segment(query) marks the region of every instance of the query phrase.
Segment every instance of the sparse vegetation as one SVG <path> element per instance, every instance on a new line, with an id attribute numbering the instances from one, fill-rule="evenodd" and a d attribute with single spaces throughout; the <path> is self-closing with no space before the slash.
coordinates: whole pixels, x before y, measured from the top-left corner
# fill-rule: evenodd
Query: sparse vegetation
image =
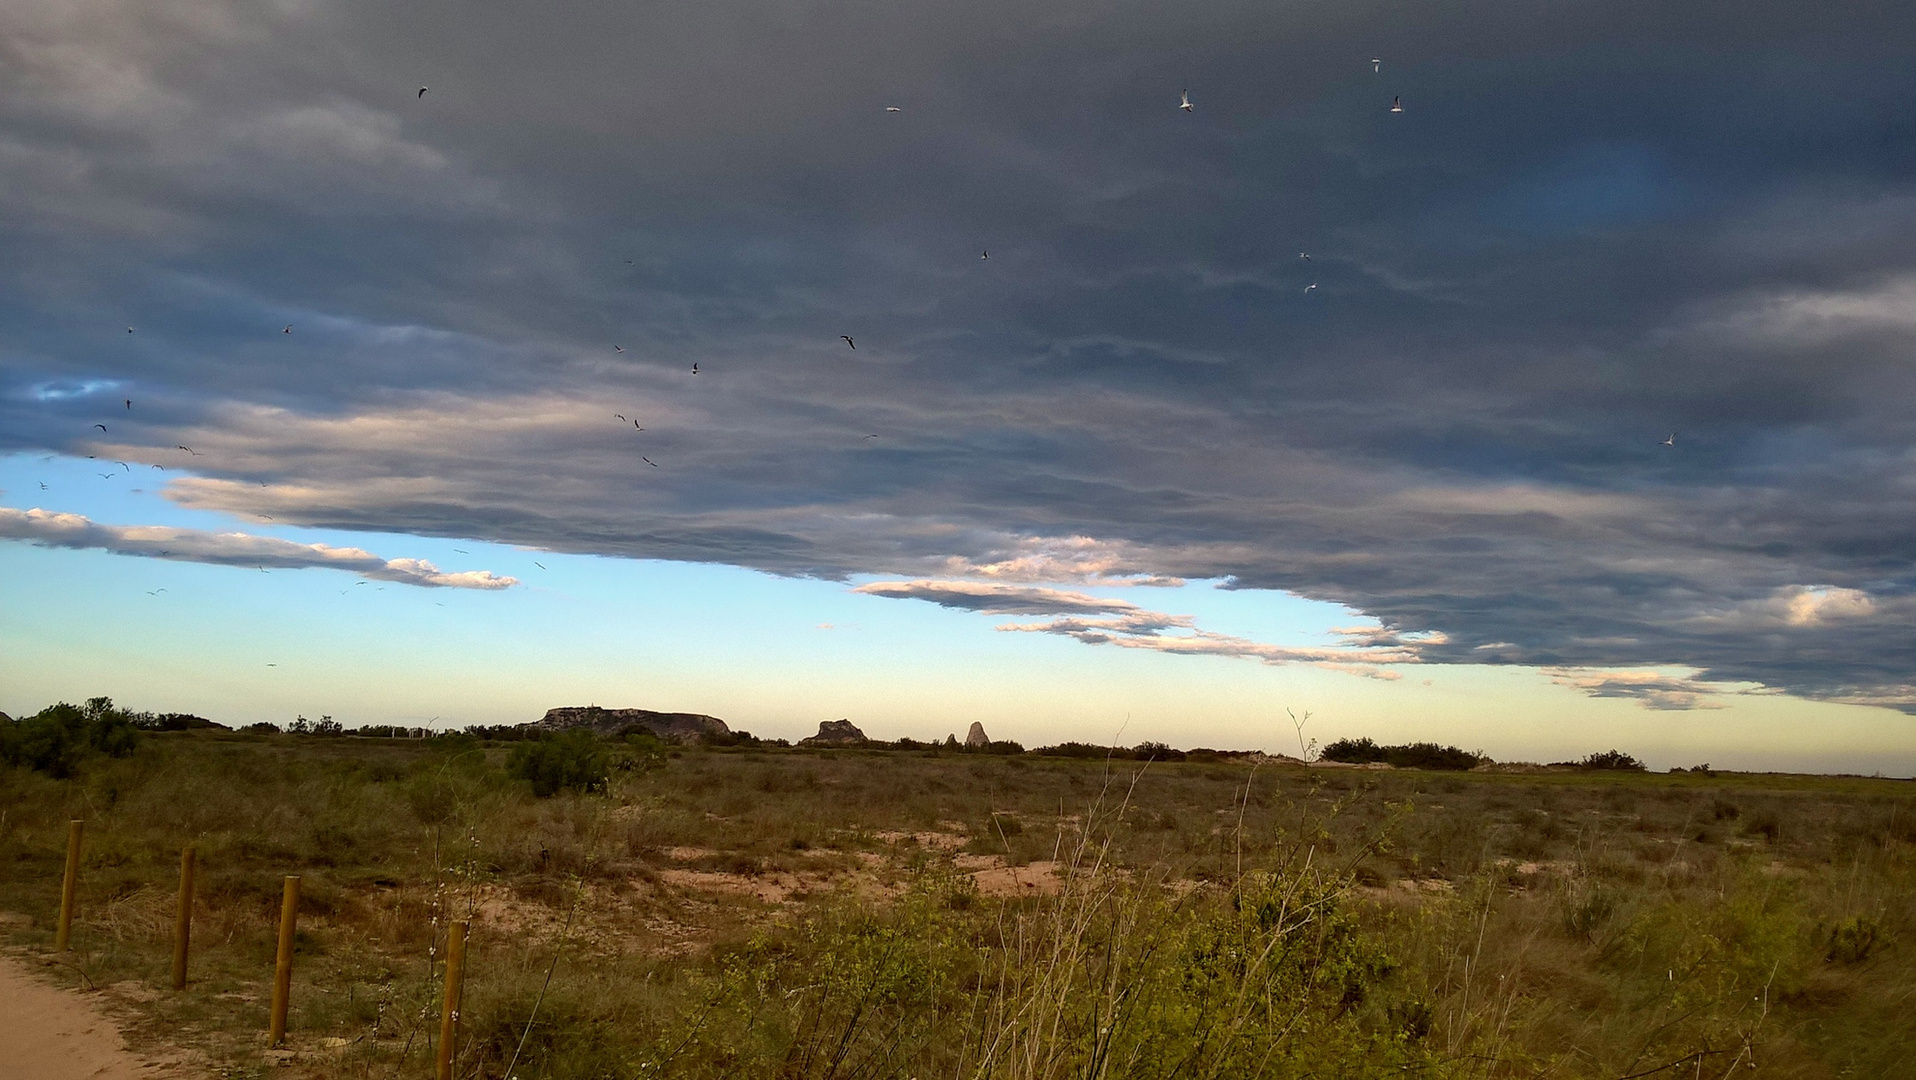
<path id="1" fill-rule="evenodd" d="M 70 978 L 108 988 L 144 1038 L 190 1043 L 230 1075 L 258 1075 L 280 874 L 304 875 L 289 1079 L 408 1077 L 428 1071 L 446 921 L 474 922 L 457 1076 L 529 1080 L 673 1077 L 1483 1077 L 1684 1075 L 1889 1076 L 1916 1054 L 1916 960 L 1909 951 L 1916 883 L 1916 789 L 1899 781 L 1570 769 L 1510 774 L 1302 768 L 1198 751 L 992 755 L 926 744 L 888 749 L 669 746 L 642 734 L 500 739 L 401 732 L 359 738 L 199 729 L 141 734 L 119 757 L 89 749 L 65 780 L 20 760 L 0 772 L 0 909 L 28 917 L 0 925 L 11 948 L 44 948 L 56 906 L 67 817 L 85 817 L 88 837 Z M 192 985 L 164 992 L 178 848 L 196 844 L 202 873 Z"/>

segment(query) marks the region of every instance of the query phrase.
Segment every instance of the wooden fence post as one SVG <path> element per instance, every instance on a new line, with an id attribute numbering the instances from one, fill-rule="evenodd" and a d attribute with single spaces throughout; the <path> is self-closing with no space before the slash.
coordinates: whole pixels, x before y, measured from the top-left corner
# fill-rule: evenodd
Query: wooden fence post
<path id="1" fill-rule="evenodd" d="M 66 951 L 70 946 L 71 924 L 74 911 L 83 829 L 83 820 L 75 819 L 69 822 L 69 839 L 62 890 L 61 905 L 54 946 L 55 951 Z"/>
<path id="2" fill-rule="evenodd" d="M 293 952 L 300 878 L 296 876 L 287 876 L 284 880 L 282 906 L 269 1032 L 269 1044 L 277 1048 L 284 1040 L 292 971 Z"/>
<path id="3" fill-rule="evenodd" d="M 468 922 L 454 920 L 449 927 L 446 977 L 440 1037 L 436 1053 L 436 1080 L 452 1080 L 454 1044 L 459 1023 L 462 997 L 463 967 Z"/>
<path id="4" fill-rule="evenodd" d="M 179 907 L 176 924 L 176 936 L 172 970 L 172 986 L 176 991 L 186 986 L 191 927 L 195 864 L 195 849 L 189 846 L 182 849 L 180 874 Z"/>

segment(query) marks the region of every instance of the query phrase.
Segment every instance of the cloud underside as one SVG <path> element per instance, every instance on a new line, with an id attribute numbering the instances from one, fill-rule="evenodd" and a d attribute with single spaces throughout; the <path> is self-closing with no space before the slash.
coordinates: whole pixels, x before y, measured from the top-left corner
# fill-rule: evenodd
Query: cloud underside
<path id="1" fill-rule="evenodd" d="M 1267 5 L 1222 5 L 1203 20 L 1078 3 L 844 10 L 757 1 L 655 10 L 587 0 L 531 31 L 520 8 L 485 0 L 461 10 L 466 34 L 421 53 L 418 26 L 394 6 L 15 0 L 0 9 L 0 327 L 0 448 L 164 465 L 178 504 L 282 524 L 453 537 L 614 556 L 714 562 L 827 579 L 884 578 L 895 594 L 1014 620 L 1003 627 L 1119 647 L 1388 670 L 1405 662 L 1534 665 L 1584 692 L 1696 708 L 1748 687 L 1916 711 L 1916 176 L 1916 126 L 1903 106 L 1916 21 L 1886 6 L 1832 12 L 1769 0 L 1714 14 L 1649 4 L 1543 11 L 1517 0 L 1406 11 L 1360 2 L 1272 19 Z M 1076 590 L 1218 580 L 1343 604 L 1384 628 L 1317 656 L 1213 633 L 1143 600 L 1125 607 Z M 1411 44 L 1373 73 L 1375 23 Z"/>
<path id="2" fill-rule="evenodd" d="M 323 568 L 346 571 L 371 579 L 417 586 L 499 590 L 518 584 L 516 579 L 483 571 L 444 572 L 428 561 L 413 559 L 384 559 L 361 549 L 308 544 L 236 532 L 223 533 L 161 526 L 120 526 L 100 524 L 80 515 L 0 507 L 0 539 L 23 540 L 43 547 L 102 550 L 118 554 L 221 565 L 279 569 Z"/>

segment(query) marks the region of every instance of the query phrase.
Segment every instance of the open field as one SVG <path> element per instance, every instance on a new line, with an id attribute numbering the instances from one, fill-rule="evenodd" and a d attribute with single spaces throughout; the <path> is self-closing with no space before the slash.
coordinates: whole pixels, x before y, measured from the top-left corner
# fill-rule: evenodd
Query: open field
<path id="1" fill-rule="evenodd" d="M 71 780 L 0 766 L 0 931 L 16 951 L 50 945 L 69 817 L 87 822 L 78 918 L 64 979 L 108 990 L 141 1038 L 195 1049 L 227 1076 L 373 1077 L 430 1075 L 446 923 L 468 917 L 473 927 L 458 1075 L 557 1080 L 615 1077 L 1707 1076 L 1894 1077 L 1916 1060 L 1916 785 L 1900 781 L 1806 776 L 1320 769 L 1233 759 L 1149 763 L 930 750 L 628 749 L 605 794 L 538 796 L 505 770 L 512 745 L 459 737 L 411 740 L 192 731 L 146 735 L 127 757 L 91 757 Z M 304 878 L 289 1052 L 263 1047 L 281 875 Z M 200 859 L 192 984 L 167 991 L 179 850 L 190 843 Z"/>

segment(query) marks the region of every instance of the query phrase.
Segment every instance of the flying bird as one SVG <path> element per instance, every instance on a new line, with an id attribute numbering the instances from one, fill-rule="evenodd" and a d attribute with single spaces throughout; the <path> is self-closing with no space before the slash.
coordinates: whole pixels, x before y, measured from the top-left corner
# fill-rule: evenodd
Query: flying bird
<path id="1" fill-rule="evenodd" d="M 1304 291 L 1307 293 L 1315 290 L 1319 287 L 1317 283 L 1313 282 L 1307 286 Z"/>
<path id="2" fill-rule="evenodd" d="M 131 334 L 134 333 L 135 328 L 129 325 L 126 328 L 127 333 Z"/>
<path id="3" fill-rule="evenodd" d="M 1182 111 L 1192 112 L 1195 108 L 1189 98 L 1188 89 L 1181 92 L 1181 101 L 1179 107 Z"/>
<path id="4" fill-rule="evenodd" d="M 869 434 L 863 437 L 866 439 L 875 439 L 879 437 L 874 434 Z"/>
<path id="5" fill-rule="evenodd" d="M 157 470 L 164 471 L 163 467 L 153 463 L 152 467 Z"/>
<path id="6" fill-rule="evenodd" d="M 646 430 L 641 426 L 640 426 L 636 420 L 633 420 L 634 425 L 636 430 L 641 431 Z"/>
<path id="7" fill-rule="evenodd" d="M 615 344 L 615 353 L 622 353 L 625 351 L 622 346 Z"/>
<path id="8" fill-rule="evenodd" d="M 112 474 L 109 472 L 100 474 L 103 479 L 112 479 L 114 474 Z"/>
<path id="9" fill-rule="evenodd" d="M 691 370 L 691 374 L 695 375 L 699 374 L 699 365 L 696 361 L 692 366 Z"/>
<path id="10" fill-rule="evenodd" d="M 1305 252 L 1299 252 L 1298 258 L 1302 261 L 1311 261 L 1311 257 Z"/>
<path id="11" fill-rule="evenodd" d="M 622 414 L 615 414 L 615 418 L 625 422 L 628 418 Z"/>
<path id="12" fill-rule="evenodd" d="M 981 259 L 988 259 L 989 255 L 988 250 L 984 250 L 981 255 Z"/>
<path id="13" fill-rule="evenodd" d="M 107 432 L 107 427 L 103 424 L 97 423 L 92 426 L 98 427 L 103 433 Z"/>
<path id="14" fill-rule="evenodd" d="M 292 331 L 291 324 L 288 324 L 283 328 L 282 333 L 285 334 L 290 335 Z"/>
<path id="15" fill-rule="evenodd" d="M 1675 432 L 1672 432 L 1666 439 L 1662 441 L 1660 445 L 1674 447 Z"/>
<path id="16" fill-rule="evenodd" d="M 887 113 L 901 113 L 902 109 L 900 107 L 892 106 L 888 106 L 883 109 Z"/>
<path id="17" fill-rule="evenodd" d="M 851 349 L 855 350 L 855 343 L 852 337 L 848 335 L 840 335 L 842 340 L 845 340 Z"/>
<path id="18" fill-rule="evenodd" d="M 542 564 L 535 561 L 533 564 L 542 570 L 547 570 Z"/>
<path id="19" fill-rule="evenodd" d="M 183 445 L 176 445 L 176 448 L 186 452 L 192 455 L 197 455 L 197 451 L 195 451 L 190 448 Z"/>
<path id="20" fill-rule="evenodd" d="M 130 467 L 127 463 L 123 462 L 115 462 L 122 465 L 123 469 L 130 473 Z"/>
<path id="21" fill-rule="evenodd" d="M 1392 104 L 1389 111 L 1392 113 L 1402 113 L 1404 110 L 1399 96 L 1394 96 Z"/>
<path id="22" fill-rule="evenodd" d="M 421 86 L 418 90 L 416 100 L 422 98 L 429 88 L 425 86 Z"/>
<path id="23" fill-rule="evenodd" d="M 130 410 L 132 404 L 130 399 L 124 399 L 126 409 Z"/>
<path id="24" fill-rule="evenodd" d="M 159 593 L 167 591 L 163 586 L 162 588 L 148 591 L 147 594 L 151 596 L 157 596 Z"/>
<path id="25" fill-rule="evenodd" d="M 659 467 L 655 463 L 650 461 L 650 459 L 642 455 L 641 460 L 655 468 Z"/>
<path id="26" fill-rule="evenodd" d="M 469 554 L 469 552 L 463 549 L 450 549 L 456 553 L 465 554 Z"/>
<path id="27" fill-rule="evenodd" d="M 1381 69 L 1381 58 L 1372 58 L 1371 62 L 1373 66 L 1374 73 L 1380 73 Z"/>
<path id="28" fill-rule="evenodd" d="M 48 486 L 43 481 L 39 482 L 39 486 L 41 490 L 47 490 Z"/>

